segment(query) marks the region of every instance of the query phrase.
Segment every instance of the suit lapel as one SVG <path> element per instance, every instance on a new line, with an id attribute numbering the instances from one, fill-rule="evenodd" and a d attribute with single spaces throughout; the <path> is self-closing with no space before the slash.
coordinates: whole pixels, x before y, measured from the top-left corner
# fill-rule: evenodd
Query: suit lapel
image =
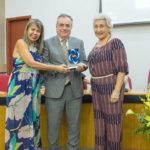
<path id="1" fill-rule="evenodd" d="M 59 50 L 59 53 L 62 57 L 64 61 L 64 63 L 66 63 L 63 50 L 62 49 L 61 44 L 58 38 L 58 36 L 56 36 L 55 38 L 56 44 L 55 42 L 58 52 Z"/>
<path id="2" fill-rule="evenodd" d="M 72 43 L 71 39 L 73 38 L 69 37 L 68 42 L 68 46 L 70 49 L 72 44 L 70 43 Z"/>
<path id="3" fill-rule="evenodd" d="M 76 48 L 75 42 L 74 41 L 72 37 L 69 37 L 68 42 L 69 48 L 72 49 Z"/>

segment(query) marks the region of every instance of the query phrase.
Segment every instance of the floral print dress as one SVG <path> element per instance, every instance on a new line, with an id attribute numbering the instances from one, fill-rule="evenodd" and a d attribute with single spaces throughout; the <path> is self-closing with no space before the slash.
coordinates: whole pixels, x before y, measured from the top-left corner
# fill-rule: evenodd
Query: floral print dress
<path id="1" fill-rule="evenodd" d="M 13 66 L 14 68 L 10 77 L 6 102 L 6 120 L 5 141 L 5 150 L 37 150 L 41 148 L 40 133 L 40 87 L 42 80 L 40 76 L 39 71 L 28 66 L 25 63 L 21 58 L 14 58 L 13 62 Z M 35 60 L 41 62 L 41 56 L 37 53 L 37 49 L 36 48 L 32 46 L 32 48 L 30 45 L 29 50 L 34 59 Z"/>

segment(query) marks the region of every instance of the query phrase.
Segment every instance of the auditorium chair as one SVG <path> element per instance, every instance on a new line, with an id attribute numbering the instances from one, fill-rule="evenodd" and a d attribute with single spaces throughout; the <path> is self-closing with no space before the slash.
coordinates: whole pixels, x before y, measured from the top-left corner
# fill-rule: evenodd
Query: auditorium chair
<path id="1" fill-rule="evenodd" d="M 4 74 L 0 74 L 0 91 L 5 92 L 7 92 L 8 86 L 9 75 Z"/>

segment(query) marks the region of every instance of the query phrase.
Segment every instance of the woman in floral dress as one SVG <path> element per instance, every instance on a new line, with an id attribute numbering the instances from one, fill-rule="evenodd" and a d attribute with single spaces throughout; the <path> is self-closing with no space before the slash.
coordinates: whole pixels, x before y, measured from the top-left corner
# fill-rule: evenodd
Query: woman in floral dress
<path id="1" fill-rule="evenodd" d="M 124 92 L 124 78 L 128 71 L 128 67 L 125 49 L 123 44 L 121 40 L 117 38 L 113 38 L 111 34 L 112 25 L 109 17 L 103 14 L 101 14 L 95 18 L 93 25 L 95 34 L 98 40 L 91 52 L 90 52 L 88 57 L 89 65 L 89 69 L 92 76 L 91 82 L 92 92 L 93 105 L 94 109 L 95 131 L 95 150 L 120 150 L 121 135 L 122 119 L 122 107 Z"/>
<path id="2" fill-rule="evenodd" d="M 42 60 L 40 55 L 43 50 L 43 37 L 44 31 L 43 26 L 40 20 L 36 19 L 31 19 L 27 24 L 24 33 L 23 39 L 19 39 L 16 43 L 13 53 L 13 70 L 11 74 L 8 88 L 8 92 L 6 102 L 6 121 L 5 144 L 5 150 L 41 150 L 40 129 L 40 87 L 42 80 L 39 73 L 39 70 L 43 70 L 56 71 L 65 73 L 69 69 L 64 65 L 59 66 L 49 65 L 41 63 Z"/>

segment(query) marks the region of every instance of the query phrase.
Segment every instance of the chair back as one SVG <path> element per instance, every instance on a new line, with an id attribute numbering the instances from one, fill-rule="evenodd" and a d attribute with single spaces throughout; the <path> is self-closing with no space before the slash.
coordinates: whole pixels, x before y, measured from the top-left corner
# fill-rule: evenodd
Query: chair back
<path id="1" fill-rule="evenodd" d="M 5 92 L 7 92 L 8 88 L 9 75 L 4 74 L 0 74 L 0 91 Z"/>
<path id="2" fill-rule="evenodd" d="M 132 81 L 130 76 L 128 76 L 128 86 L 131 91 L 132 89 Z"/>

